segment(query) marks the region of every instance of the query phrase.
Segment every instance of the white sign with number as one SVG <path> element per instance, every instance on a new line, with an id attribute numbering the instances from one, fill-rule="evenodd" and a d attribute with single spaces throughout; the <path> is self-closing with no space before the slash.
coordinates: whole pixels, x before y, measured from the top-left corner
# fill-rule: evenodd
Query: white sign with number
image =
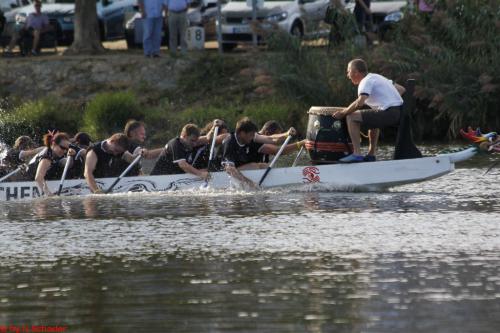
<path id="1" fill-rule="evenodd" d="M 203 27 L 199 27 L 195 26 L 196 27 L 189 27 L 186 32 L 186 38 L 187 46 L 188 50 L 202 50 L 204 49 L 205 39 L 205 32 Z"/>

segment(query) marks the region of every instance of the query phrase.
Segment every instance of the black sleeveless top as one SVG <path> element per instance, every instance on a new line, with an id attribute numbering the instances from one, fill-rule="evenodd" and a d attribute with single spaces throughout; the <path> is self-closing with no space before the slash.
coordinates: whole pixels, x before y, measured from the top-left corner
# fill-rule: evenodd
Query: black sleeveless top
<path id="1" fill-rule="evenodd" d="M 118 177 L 125 169 L 127 166 L 121 163 L 123 154 L 117 155 L 116 156 L 107 152 L 103 150 L 103 145 L 105 141 L 101 141 L 96 143 L 89 148 L 89 152 L 91 149 L 96 154 L 97 158 L 97 162 L 93 174 L 95 178 Z"/>
<path id="2" fill-rule="evenodd" d="M 64 168 L 64 164 L 62 167 L 60 162 L 65 156 L 57 157 L 50 148 L 46 148 L 37 154 L 30 162 L 28 166 L 28 170 L 27 172 L 31 179 L 35 178 L 38 166 L 43 159 L 47 159 L 51 162 L 49 168 L 46 173 L 45 178 L 47 180 L 56 180 L 61 178 Z"/>

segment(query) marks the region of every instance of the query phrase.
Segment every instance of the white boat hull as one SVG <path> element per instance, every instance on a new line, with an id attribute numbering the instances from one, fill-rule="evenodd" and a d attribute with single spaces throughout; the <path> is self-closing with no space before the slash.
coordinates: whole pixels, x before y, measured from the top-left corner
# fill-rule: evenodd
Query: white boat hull
<path id="1" fill-rule="evenodd" d="M 263 188 L 318 184 L 324 187 L 335 190 L 382 190 L 387 188 L 405 184 L 419 182 L 439 177 L 454 170 L 454 162 L 462 161 L 471 157 L 476 153 L 475 148 L 470 148 L 460 152 L 407 160 L 396 160 L 347 164 L 337 164 L 283 168 L 272 169 L 262 184 Z M 127 177 L 123 178 L 113 190 L 114 193 L 137 192 L 152 192 L 197 189 L 205 186 L 205 182 L 195 176 L 187 174 L 177 175 Z M 28 199 L 40 197 L 40 192 L 35 182 L 5 182 L 0 184 L 0 201 L 6 201 Z M 66 180 L 61 195 L 65 196 L 76 195 L 89 195 L 90 191 L 84 179 Z M 238 183 L 225 172 L 214 172 L 207 186 L 216 189 L 227 189 Z M 242 173 L 257 184 L 265 170 L 249 170 Z M 116 178 L 104 178 L 96 180 L 100 187 L 106 190 Z M 56 192 L 59 186 L 60 181 L 49 181 L 48 185 L 52 192 Z"/>

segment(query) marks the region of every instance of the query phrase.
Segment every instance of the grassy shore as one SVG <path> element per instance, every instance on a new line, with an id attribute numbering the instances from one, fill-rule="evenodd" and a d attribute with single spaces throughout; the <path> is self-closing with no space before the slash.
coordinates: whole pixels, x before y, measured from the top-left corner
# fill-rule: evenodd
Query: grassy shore
<path id="1" fill-rule="evenodd" d="M 432 18 L 407 15 L 388 40 L 367 48 L 361 48 L 349 40 L 333 48 L 302 43 L 283 35 L 273 35 L 265 49 L 244 49 L 220 56 L 215 48 L 191 53 L 186 58 L 172 58 L 166 54 L 159 60 L 145 59 L 139 50 L 124 50 L 124 42 L 112 44 L 107 54 L 90 58 L 55 55 L 26 59 L 8 59 L 0 64 L 5 75 L 1 78 L 0 132 L 3 140 L 10 143 L 17 135 L 28 134 L 38 138 L 50 128 L 70 131 L 86 130 L 99 139 L 121 129 L 126 119 L 135 118 L 146 121 L 151 144 L 162 143 L 177 134 L 184 123 L 193 122 L 201 126 L 215 118 L 222 118 L 232 125 L 242 116 L 249 116 L 260 125 L 270 119 L 278 120 L 284 126 L 294 126 L 304 134 L 307 121 L 307 111 L 311 105 L 344 106 L 355 98 L 356 89 L 345 76 L 346 62 L 359 56 L 367 60 L 371 72 L 380 73 L 402 84 L 409 78 L 416 79 L 417 109 L 413 115 L 414 132 L 419 140 L 447 140 L 456 138 L 458 129 L 468 125 L 480 126 L 485 130 L 500 130 L 500 120 L 497 111 L 500 100 L 500 68 L 495 64 L 500 56 L 500 17 L 496 11 L 478 11 L 476 0 L 461 0 L 453 2 L 440 2 Z M 494 1 L 480 0 L 482 7 L 494 9 Z"/>

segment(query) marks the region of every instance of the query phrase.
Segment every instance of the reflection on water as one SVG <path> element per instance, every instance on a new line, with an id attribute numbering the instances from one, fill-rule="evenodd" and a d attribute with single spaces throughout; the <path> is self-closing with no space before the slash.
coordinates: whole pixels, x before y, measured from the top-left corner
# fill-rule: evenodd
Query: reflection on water
<path id="1" fill-rule="evenodd" d="M 499 170 L 481 177 L 491 161 L 483 160 L 442 178 L 378 193 L 353 193 L 319 192 L 298 188 L 251 193 L 193 192 L 53 198 L 21 202 L 0 203 L 0 244 L 0 325 L 67 325 L 70 332 L 445 332 L 498 332 L 500 325 L 500 230 Z"/>

